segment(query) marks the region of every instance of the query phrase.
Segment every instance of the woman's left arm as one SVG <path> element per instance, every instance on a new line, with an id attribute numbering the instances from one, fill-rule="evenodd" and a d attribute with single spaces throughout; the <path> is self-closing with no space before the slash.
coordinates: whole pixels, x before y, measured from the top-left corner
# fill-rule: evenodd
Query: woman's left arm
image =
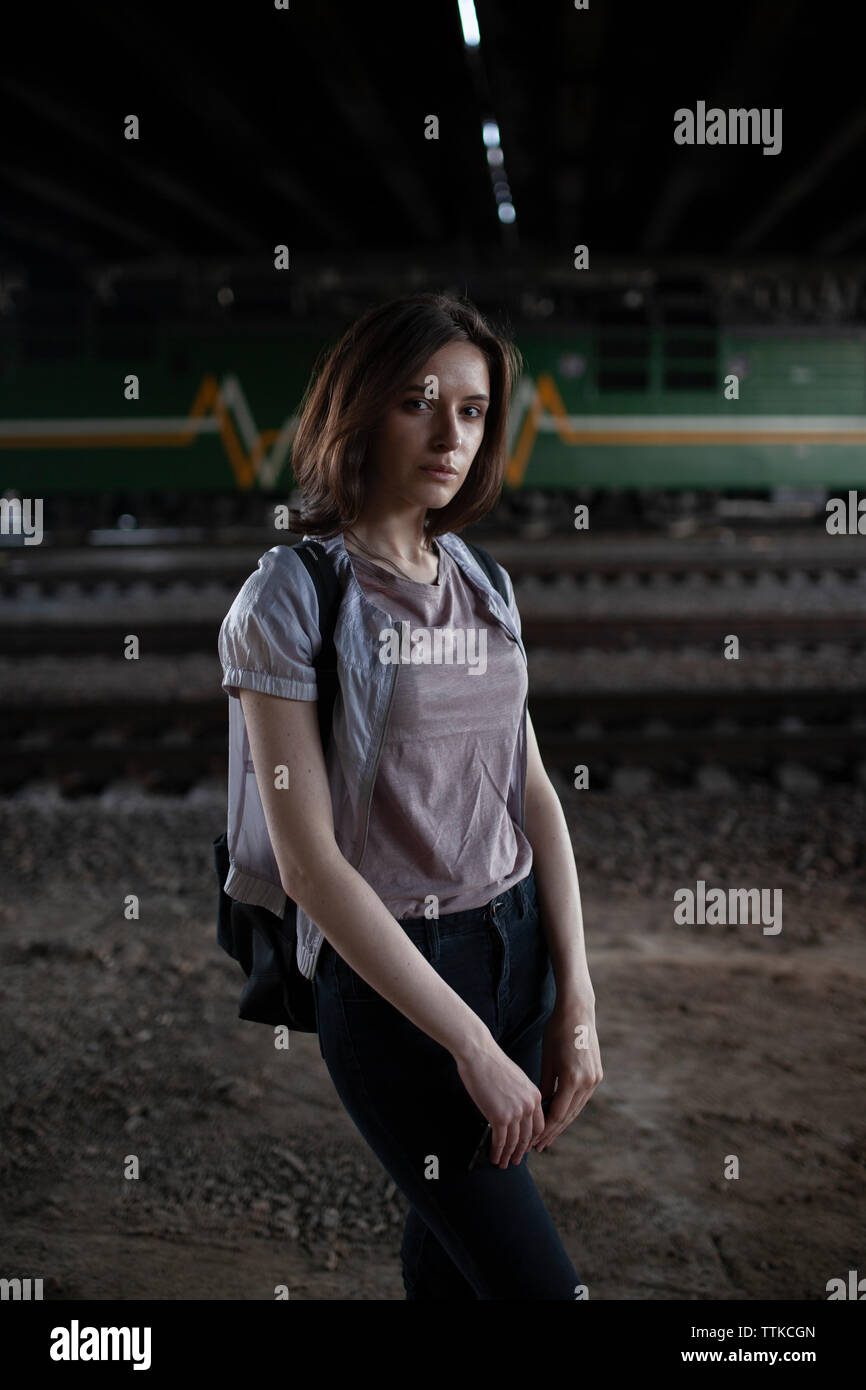
<path id="1" fill-rule="evenodd" d="M 586 958 L 579 884 L 572 846 L 565 816 L 558 795 L 543 766 L 531 720 L 527 712 L 527 772 L 525 814 L 525 833 L 533 851 L 533 870 L 536 882 L 542 926 L 547 940 L 556 979 L 558 999 L 593 1009 L 595 1001 Z"/>
<path id="2" fill-rule="evenodd" d="M 544 1130 L 533 1146 L 539 1151 L 551 1143 L 579 1113 L 603 1077 L 595 1024 L 595 996 L 586 958 L 579 884 L 569 831 L 559 797 L 544 768 L 532 723 L 527 711 L 527 771 L 524 831 L 532 849 L 541 925 L 546 938 L 556 980 L 556 1005 L 544 1033 L 541 1091 L 545 1100 L 552 1095 L 555 1080 L 558 1085 Z"/>

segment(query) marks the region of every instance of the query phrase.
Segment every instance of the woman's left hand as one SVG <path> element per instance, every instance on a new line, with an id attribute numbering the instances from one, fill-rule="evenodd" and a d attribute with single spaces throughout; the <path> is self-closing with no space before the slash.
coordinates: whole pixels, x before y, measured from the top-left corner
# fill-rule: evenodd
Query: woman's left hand
<path id="1" fill-rule="evenodd" d="M 568 1127 L 584 1107 L 603 1077 L 595 1020 L 594 1005 L 557 1001 L 543 1035 L 540 1091 L 544 1100 L 551 1099 L 544 1129 L 531 1147 L 540 1152 Z M 554 1094 L 554 1086 L 558 1080 L 558 1086 Z"/>

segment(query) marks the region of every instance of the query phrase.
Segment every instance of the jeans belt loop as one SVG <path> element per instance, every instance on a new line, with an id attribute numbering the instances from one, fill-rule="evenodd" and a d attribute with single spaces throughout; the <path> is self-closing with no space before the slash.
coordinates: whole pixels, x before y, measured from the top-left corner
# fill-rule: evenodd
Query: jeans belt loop
<path id="1" fill-rule="evenodd" d="M 425 930 L 428 954 L 428 958 L 431 964 L 435 964 L 439 960 L 440 946 L 440 936 L 438 928 L 438 923 L 436 918 L 428 918 L 425 922 Z"/>

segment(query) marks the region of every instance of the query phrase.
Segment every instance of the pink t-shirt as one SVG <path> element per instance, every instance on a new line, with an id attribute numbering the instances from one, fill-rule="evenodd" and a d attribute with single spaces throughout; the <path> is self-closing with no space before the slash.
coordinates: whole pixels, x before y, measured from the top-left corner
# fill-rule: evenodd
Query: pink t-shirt
<path id="1" fill-rule="evenodd" d="M 528 874 L 532 864 L 532 847 L 506 809 L 507 791 L 528 683 L 525 663 L 517 646 L 441 547 L 437 547 L 439 558 L 438 583 L 430 584 L 404 578 L 349 551 L 355 577 L 368 598 L 393 618 L 393 628 L 380 635 L 380 653 L 400 666 L 372 799 L 366 848 L 358 870 L 395 917 L 424 915 L 426 898 L 436 895 L 439 915 L 482 906 Z"/>

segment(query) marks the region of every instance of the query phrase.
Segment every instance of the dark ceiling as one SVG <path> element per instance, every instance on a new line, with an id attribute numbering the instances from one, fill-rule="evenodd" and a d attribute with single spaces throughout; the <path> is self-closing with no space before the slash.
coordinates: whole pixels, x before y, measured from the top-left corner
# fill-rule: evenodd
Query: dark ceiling
<path id="1" fill-rule="evenodd" d="M 591 2 L 581 11 L 568 0 L 521 4 L 476 0 L 482 47 L 471 52 L 463 44 L 456 0 L 396 5 L 293 0 L 286 11 L 267 0 L 235 5 L 122 3 L 36 6 L 4 22 L 0 167 L 0 282 L 34 295 L 138 281 L 157 299 L 169 282 L 179 305 L 193 304 L 199 280 L 245 279 L 252 299 L 274 292 L 273 247 L 286 242 L 294 286 L 416 275 L 419 286 L 438 276 L 468 282 L 485 274 L 526 283 L 573 283 L 572 247 L 585 242 L 594 268 L 602 264 L 683 265 L 698 257 L 723 265 L 800 257 L 812 263 L 857 263 L 866 253 L 866 108 L 862 50 L 850 28 L 858 7 L 791 0 L 722 5 Z M 770 156 L 756 146 L 683 147 L 673 143 L 674 110 L 701 101 L 709 106 L 783 108 L 782 151 Z M 488 115 L 498 122 L 516 222 L 499 222 L 480 125 Z M 133 112 L 140 120 L 140 140 L 124 140 L 123 119 Z M 439 140 L 425 139 L 425 117 L 439 119 Z"/>

